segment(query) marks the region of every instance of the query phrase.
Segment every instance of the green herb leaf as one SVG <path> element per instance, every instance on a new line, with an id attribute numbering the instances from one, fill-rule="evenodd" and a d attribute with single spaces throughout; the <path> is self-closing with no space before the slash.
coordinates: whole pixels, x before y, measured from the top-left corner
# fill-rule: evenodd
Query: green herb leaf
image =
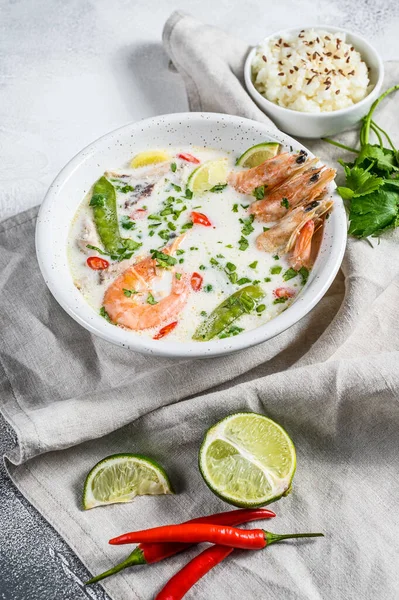
<path id="1" fill-rule="evenodd" d="M 232 271 L 236 271 L 236 265 L 230 262 L 227 262 L 226 265 L 226 270 L 227 268 L 230 272 Z"/>
<path id="2" fill-rule="evenodd" d="M 188 188 L 186 188 L 185 193 L 185 197 L 188 199 L 192 199 L 193 195 L 193 192 Z"/>
<path id="3" fill-rule="evenodd" d="M 355 162 L 356 166 L 368 165 L 372 164 L 380 170 L 388 173 L 399 170 L 396 160 L 396 154 L 393 150 L 382 148 L 376 145 L 366 144 L 362 146 L 362 148 Z"/>
<path id="4" fill-rule="evenodd" d="M 349 229 L 349 233 L 359 238 L 377 234 L 382 230 L 395 224 L 396 219 L 398 216 L 398 207 L 399 197 L 397 193 L 380 189 L 369 194 L 362 196 L 353 198 L 351 202 L 349 216 L 350 224 Z"/>
<path id="5" fill-rule="evenodd" d="M 127 185 L 121 186 L 117 186 L 117 188 L 120 192 L 125 194 L 129 192 L 133 192 L 134 191 L 134 187 L 126 184 Z"/>
<path id="6" fill-rule="evenodd" d="M 238 286 L 239 284 L 240 286 L 251 282 L 251 279 L 246 277 L 241 277 L 237 282 Z"/>
<path id="7" fill-rule="evenodd" d="M 281 298 L 276 298 L 273 302 L 273 304 L 285 303 L 286 302 L 288 298 L 286 297 L 279 297 Z"/>
<path id="8" fill-rule="evenodd" d="M 126 297 L 131 297 L 133 295 L 137 294 L 138 292 L 134 290 L 131 290 L 123 288 L 123 292 Z"/>
<path id="9" fill-rule="evenodd" d="M 182 276 L 182 274 L 180 273 L 175 273 L 175 278 L 178 280 L 180 280 Z"/>
<path id="10" fill-rule="evenodd" d="M 113 323 L 109 315 L 103 306 L 102 306 L 99 311 L 100 316 L 101 316 L 107 321 L 112 324 L 114 324 Z"/>
<path id="11" fill-rule="evenodd" d="M 235 336 L 244 331 L 244 328 L 239 327 L 235 325 L 233 325 L 219 335 L 219 339 L 224 339 L 230 337 Z"/>
<path id="12" fill-rule="evenodd" d="M 309 271 L 306 267 L 302 266 L 298 271 L 301 276 L 302 280 L 302 285 L 305 285 L 308 279 L 309 275 Z"/>
<path id="13" fill-rule="evenodd" d="M 210 189 L 210 192 L 217 193 L 221 192 L 227 187 L 227 183 L 225 184 L 217 184 Z"/>
<path id="14" fill-rule="evenodd" d="M 270 268 L 270 272 L 272 275 L 276 274 L 280 274 L 282 270 L 282 267 L 280 266 L 275 266 Z"/>
<path id="15" fill-rule="evenodd" d="M 134 229 L 136 225 L 136 223 L 130 219 L 127 215 L 126 215 L 121 218 L 121 225 L 123 229 L 129 230 Z"/>
<path id="16" fill-rule="evenodd" d="M 238 211 L 238 204 L 234 204 L 232 208 L 232 212 L 237 213 Z"/>
<path id="17" fill-rule="evenodd" d="M 238 277 L 237 273 L 235 272 L 229 272 L 231 273 L 226 273 L 228 278 L 232 284 L 233 284 L 237 283 Z"/>
<path id="18" fill-rule="evenodd" d="M 239 247 L 240 250 L 243 251 L 247 250 L 249 246 L 249 242 L 248 241 L 245 237 L 241 237 L 238 243 Z"/>
<path id="19" fill-rule="evenodd" d="M 156 258 L 157 262 L 156 266 L 158 267 L 167 269 L 173 266 L 177 263 L 177 259 L 167 254 L 157 250 L 150 250 L 152 260 Z"/>
<path id="20" fill-rule="evenodd" d="M 181 186 L 177 185 L 173 183 L 171 183 L 172 188 L 176 191 L 179 192 L 183 191 L 182 190 Z"/>
<path id="21" fill-rule="evenodd" d="M 257 260 L 255 261 L 250 264 L 249 263 L 249 268 L 254 269 L 257 267 L 258 262 Z"/>
<path id="22" fill-rule="evenodd" d="M 206 292 L 211 292 L 213 290 L 213 286 L 210 284 L 208 284 L 204 286 L 203 290 Z"/>
<path id="23" fill-rule="evenodd" d="M 288 210 L 290 206 L 288 199 L 285 197 L 283 197 L 281 201 L 281 206 L 285 207 Z"/>
<path id="24" fill-rule="evenodd" d="M 286 281 L 287 281 L 297 276 L 297 274 L 298 274 L 296 270 L 292 268 L 289 268 L 283 275 L 283 280 Z"/>
<path id="25" fill-rule="evenodd" d="M 259 200 L 263 199 L 265 194 L 265 187 L 263 184 L 262 186 L 256 187 L 252 192 L 256 199 Z"/>
<path id="26" fill-rule="evenodd" d="M 157 301 L 156 301 L 151 293 L 149 293 L 147 299 L 147 303 L 151 305 L 153 305 L 157 304 Z"/>
<path id="27" fill-rule="evenodd" d="M 93 194 L 90 201 L 89 205 L 93 207 L 93 206 L 97 206 L 102 207 L 105 205 L 106 197 L 105 195 L 99 193 L 97 194 Z"/>

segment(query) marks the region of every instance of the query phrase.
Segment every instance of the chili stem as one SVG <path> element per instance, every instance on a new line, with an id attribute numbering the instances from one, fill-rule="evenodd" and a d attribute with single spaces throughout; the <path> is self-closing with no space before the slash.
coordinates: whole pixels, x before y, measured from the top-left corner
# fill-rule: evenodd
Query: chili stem
<path id="1" fill-rule="evenodd" d="M 359 152 L 360 151 L 353 148 L 352 148 L 329 138 L 325 137 L 326 138 L 322 138 L 322 140 L 330 144 L 338 147 L 351 152 L 358 154 Z"/>
<path id="2" fill-rule="evenodd" d="M 115 574 L 128 567 L 136 565 L 142 565 L 146 564 L 146 562 L 142 550 L 137 546 L 130 555 L 123 561 L 117 565 L 110 569 L 92 578 L 85 583 L 85 585 L 89 585 L 97 582 L 103 579 Z"/>
<path id="3" fill-rule="evenodd" d="M 324 533 L 307 533 L 285 534 L 275 534 L 270 532 L 264 531 L 266 542 L 267 540 L 267 545 L 287 539 L 302 538 L 324 537 Z"/>

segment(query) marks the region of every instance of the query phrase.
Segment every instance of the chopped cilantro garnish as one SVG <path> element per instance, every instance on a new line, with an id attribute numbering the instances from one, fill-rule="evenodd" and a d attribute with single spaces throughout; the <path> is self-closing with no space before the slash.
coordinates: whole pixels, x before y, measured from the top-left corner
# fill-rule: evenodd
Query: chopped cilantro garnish
<path id="1" fill-rule="evenodd" d="M 241 278 L 237 281 L 238 286 L 239 285 L 243 285 L 247 283 L 250 283 L 251 281 L 252 280 L 246 277 L 243 277 Z"/>
<path id="2" fill-rule="evenodd" d="M 169 229 L 173 231 L 176 231 L 176 227 L 172 222 L 168 222 L 168 224 L 167 224 Z"/>
<path id="3" fill-rule="evenodd" d="M 260 283 L 262 281 L 258 280 L 253 280 L 252 283 L 254 285 L 256 285 Z"/>
<path id="4" fill-rule="evenodd" d="M 258 313 L 262 313 L 266 309 L 266 305 L 265 304 L 261 304 L 256 307 L 256 312 Z"/>
<path id="5" fill-rule="evenodd" d="M 291 268 L 289 268 L 283 275 L 284 282 L 285 281 L 287 281 L 297 276 L 297 272 L 295 269 Z"/>
<path id="6" fill-rule="evenodd" d="M 283 197 L 281 201 L 281 206 L 285 207 L 288 210 L 290 206 L 288 199 L 285 197 Z"/>
<path id="7" fill-rule="evenodd" d="M 276 267 L 271 267 L 270 272 L 273 276 L 275 274 L 280 274 L 282 270 L 282 267 L 280 266 L 274 266 Z"/>
<path id="8" fill-rule="evenodd" d="M 299 274 L 301 275 L 302 279 L 302 285 L 305 285 L 308 279 L 309 275 L 309 270 L 305 267 L 304 266 L 299 269 Z"/>
<path id="9" fill-rule="evenodd" d="M 219 265 L 219 263 L 215 258 L 211 257 L 210 261 L 210 265 L 211 264 L 215 266 Z"/>
<path id="10" fill-rule="evenodd" d="M 224 255 L 220 254 L 217 254 L 216 257 L 219 258 L 225 258 Z"/>
<path id="11" fill-rule="evenodd" d="M 236 265 L 230 262 L 227 262 L 226 265 L 226 270 L 227 268 L 230 272 L 232 271 L 236 271 L 237 268 Z"/>
<path id="12" fill-rule="evenodd" d="M 269 230 L 271 228 L 267 227 L 264 226 L 263 228 L 263 232 L 265 232 Z"/>
<path id="13" fill-rule="evenodd" d="M 231 248 L 229 249 L 233 248 L 233 245 L 232 244 L 229 244 L 224 247 L 229 248 Z"/>
<path id="14" fill-rule="evenodd" d="M 177 166 L 175 162 L 172 162 L 171 165 L 171 170 L 172 172 L 176 172 Z"/>
<path id="15" fill-rule="evenodd" d="M 205 292 L 211 292 L 213 290 L 213 286 L 210 284 L 206 284 L 208 285 L 205 285 L 203 289 L 204 289 Z"/>
<path id="16" fill-rule="evenodd" d="M 171 185 L 175 191 L 179 192 L 183 191 L 182 190 L 181 186 L 177 185 L 173 183 L 171 183 Z"/>
<path id="17" fill-rule="evenodd" d="M 229 272 L 231 273 L 227 273 L 228 279 L 229 279 L 231 283 L 235 284 L 237 282 L 238 278 L 238 276 L 236 272 Z"/>
<path id="18" fill-rule="evenodd" d="M 201 317 L 202 316 L 205 317 L 207 316 L 207 312 L 203 310 L 200 312 Z"/>
<path id="19" fill-rule="evenodd" d="M 181 229 L 184 231 L 184 230 L 189 229 L 193 227 L 193 223 L 192 222 L 188 222 L 184 224 Z"/>
<path id="20" fill-rule="evenodd" d="M 189 250 L 193 251 L 197 251 L 198 249 L 198 247 L 193 247 L 195 246 L 189 248 L 191 249 Z"/>
<path id="21" fill-rule="evenodd" d="M 265 277 L 264 280 L 266 283 L 271 282 L 271 278 L 269 277 Z"/>
<path id="22" fill-rule="evenodd" d="M 249 204 L 243 205 L 245 204 L 241 204 L 241 206 L 244 210 L 248 208 L 249 206 Z"/>
<path id="23" fill-rule="evenodd" d="M 131 290 L 123 288 L 123 292 L 126 297 L 131 297 L 133 295 L 138 293 L 137 291 L 133 290 Z"/>
<path id="24" fill-rule="evenodd" d="M 254 269 L 257 267 L 258 262 L 257 260 L 255 261 L 250 264 L 249 263 L 249 268 Z"/>
<path id="25" fill-rule="evenodd" d="M 176 273 L 175 276 L 177 280 L 180 280 L 182 276 L 182 274 L 180 273 Z"/>
<path id="26" fill-rule="evenodd" d="M 130 219 L 127 215 L 124 215 L 121 219 L 121 225 L 123 229 L 129 230 L 134 229 L 136 225 L 136 223 Z"/>
<path id="27" fill-rule="evenodd" d="M 240 219 L 240 221 L 243 225 L 242 229 L 241 230 L 242 234 L 248 236 L 253 230 L 254 232 L 254 226 L 253 228 L 252 224 L 254 220 L 254 215 L 250 215 L 248 218 L 244 219 Z"/>
<path id="28" fill-rule="evenodd" d="M 161 216 L 165 216 L 169 215 L 173 213 L 173 211 L 171 207 L 167 207 L 161 211 L 160 214 Z M 149 216 L 148 218 L 150 218 Z"/>
<path id="29" fill-rule="evenodd" d="M 180 255 L 185 253 L 185 250 L 181 249 L 177 249 L 176 252 L 177 255 Z"/>
<path id="30" fill-rule="evenodd" d="M 265 190 L 265 186 L 263 185 L 258 187 L 257 187 L 253 190 L 253 194 L 257 200 L 260 200 L 264 198 Z"/>
<path id="31" fill-rule="evenodd" d="M 185 197 L 188 199 L 192 199 L 193 195 L 193 192 L 188 188 L 186 188 L 185 193 Z"/>
<path id="32" fill-rule="evenodd" d="M 205 270 L 206 268 L 206 266 L 204 265 L 200 265 L 199 268 L 201 270 Z"/>
<path id="33" fill-rule="evenodd" d="M 149 232 L 149 236 L 151 237 L 154 236 L 155 232 L 156 231 L 152 230 Z"/>
<path id="34" fill-rule="evenodd" d="M 234 204 L 232 208 L 232 212 L 237 213 L 238 211 L 238 204 Z"/>
<path id="35" fill-rule="evenodd" d="M 168 230 L 162 230 L 157 232 L 159 236 L 162 239 L 166 241 L 168 241 L 170 238 L 170 234 Z"/>
<path id="36" fill-rule="evenodd" d="M 249 242 L 248 241 L 245 237 L 241 237 L 241 238 L 238 243 L 239 247 L 240 250 L 243 251 L 247 250 L 249 246 Z"/>
<path id="37" fill-rule="evenodd" d="M 221 192 L 227 187 L 227 183 L 225 184 L 218 184 L 214 186 L 210 189 L 210 192 L 212 192 L 216 193 Z"/>
<path id="38" fill-rule="evenodd" d="M 286 302 L 288 298 L 286 297 L 279 297 L 281 298 L 276 298 L 273 302 L 273 304 L 285 303 Z"/>
<path id="39" fill-rule="evenodd" d="M 277 254 L 273 256 L 274 261 L 275 260 L 279 260 L 279 254 L 278 256 Z"/>
<path id="40" fill-rule="evenodd" d="M 97 251 L 100 254 L 109 256 L 109 253 L 93 245 L 87 244 L 86 247 L 93 250 Z"/>
<path id="41" fill-rule="evenodd" d="M 151 249 L 150 251 L 152 259 L 156 259 L 157 261 L 156 267 L 167 268 L 169 268 L 173 266 L 177 263 L 177 259 L 167 254 L 160 251 Z"/>
<path id="42" fill-rule="evenodd" d="M 121 186 L 117 186 L 117 188 L 120 192 L 125 194 L 129 192 L 133 192 L 134 191 L 134 187 L 126 184 L 127 185 Z"/>
<path id="43" fill-rule="evenodd" d="M 244 331 L 244 328 L 243 328 L 233 325 L 220 334 L 218 335 L 219 339 L 224 339 L 230 337 L 235 336 Z"/>
<path id="44" fill-rule="evenodd" d="M 184 262 L 184 258 L 181 258 L 178 260 L 179 264 L 185 263 Z"/>
<path id="45" fill-rule="evenodd" d="M 160 215 L 155 214 L 151 214 L 146 217 L 150 220 L 158 220 L 159 222 L 160 218 Z"/>
<path id="46" fill-rule="evenodd" d="M 153 305 L 157 304 L 157 301 L 156 301 L 151 293 L 149 293 L 147 299 L 147 303 L 151 305 Z"/>
<path id="47" fill-rule="evenodd" d="M 162 224 L 160 223 L 156 223 L 152 224 L 150 224 L 149 223 L 148 228 L 156 228 L 160 226 Z"/>
<path id="48" fill-rule="evenodd" d="M 113 323 L 109 315 L 103 306 L 102 306 L 99 311 L 100 316 L 101 316 L 110 323 L 113 324 Z"/>

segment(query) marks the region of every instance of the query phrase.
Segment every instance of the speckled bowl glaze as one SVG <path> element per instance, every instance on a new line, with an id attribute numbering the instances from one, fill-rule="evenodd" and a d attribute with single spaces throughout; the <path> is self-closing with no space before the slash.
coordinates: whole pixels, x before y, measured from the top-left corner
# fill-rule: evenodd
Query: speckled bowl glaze
<path id="1" fill-rule="evenodd" d="M 247 57 L 244 69 L 245 84 L 249 93 L 258 106 L 267 114 L 280 129 L 291 135 L 307 138 L 317 138 L 334 135 L 356 125 L 368 112 L 372 104 L 380 93 L 384 77 L 384 66 L 381 58 L 372 45 L 360 35 L 345 29 L 331 26 L 318 25 L 316 26 L 305 26 L 298 28 L 281 30 L 265 37 L 262 43 L 272 38 L 283 38 L 288 34 L 299 34 L 301 30 L 315 29 L 335 33 L 345 33 L 347 42 L 351 43 L 360 54 L 368 66 L 371 89 L 367 96 L 362 100 L 350 107 L 330 112 L 314 113 L 308 113 L 297 111 L 280 106 L 264 97 L 255 87 L 252 80 L 252 64 L 257 48 L 253 48 Z"/>
<path id="2" fill-rule="evenodd" d="M 269 130 L 266 125 L 234 116 L 209 113 L 184 113 L 155 117 L 127 125 L 102 137 L 83 150 L 65 166 L 50 187 L 40 209 L 36 231 L 36 247 L 38 260 L 43 277 L 52 294 L 59 303 L 75 320 L 92 333 L 108 341 L 138 352 L 171 357 L 209 357 L 231 353 L 269 340 L 294 324 L 310 311 L 326 292 L 340 267 L 346 243 L 346 215 L 341 199 L 335 192 L 335 185 L 331 184 L 330 190 L 335 202 L 335 207 L 325 227 L 319 254 L 308 281 L 298 298 L 288 309 L 266 324 L 234 337 L 207 342 L 169 342 L 167 338 L 157 341 L 138 335 L 131 331 L 110 324 L 93 309 L 74 285 L 69 268 L 67 256 L 67 240 L 70 224 L 81 201 L 92 185 L 107 169 L 119 164 L 140 151 L 153 148 L 192 144 L 222 149 L 239 155 L 250 146 L 265 141 L 275 140 L 288 149 L 292 147 L 294 151 L 306 149 L 296 141 L 279 132 Z"/>

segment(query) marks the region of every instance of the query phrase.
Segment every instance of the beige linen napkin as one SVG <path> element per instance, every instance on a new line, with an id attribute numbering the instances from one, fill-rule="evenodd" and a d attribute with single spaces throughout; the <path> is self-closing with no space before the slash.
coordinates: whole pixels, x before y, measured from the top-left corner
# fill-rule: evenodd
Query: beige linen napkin
<path id="1" fill-rule="evenodd" d="M 124 558 L 127 548 L 108 546 L 107 540 L 121 532 L 184 519 L 229 508 L 208 490 L 197 471 L 198 447 L 206 429 L 219 418 L 238 410 L 252 410 L 265 413 L 286 427 L 298 448 L 298 467 L 292 494 L 273 506 L 279 515 L 269 526 L 273 531 L 324 530 L 326 539 L 298 544 L 286 543 L 258 553 L 236 552 L 197 585 L 188 597 L 230 599 L 360 600 L 395 600 L 399 588 L 398 553 L 399 527 L 397 505 L 399 489 L 398 464 L 399 321 L 397 317 L 399 256 L 398 233 L 389 234 L 373 247 L 366 241 L 350 240 L 341 271 L 326 295 L 309 315 L 275 339 L 232 356 L 209 360 L 170 360 L 143 356 L 111 345 L 83 330 L 58 306 L 45 286 L 34 258 L 35 209 L 0 224 L 0 400 L 2 412 L 17 432 L 19 445 L 9 457 L 8 469 L 17 486 L 67 541 L 93 574 Z M 177 69 L 184 71 L 192 108 L 222 110 L 265 119 L 245 93 L 238 80 L 247 49 L 242 43 L 185 15 L 173 15 L 165 28 L 164 43 Z M 80 501 L 85 475 L 99 459 L 116 452 L 141 452 L 160 461 L 171 476 L 177 496 L 138 498 L 134 503 L 82 511 Z M 113 600 L 150 599 L 195 551 L 157 565 L 132 569 L 103 582 Z M 390 98 L 380 110 L 377 118 L 399 144 L 397 99 Z M 323 142 L 308 144 L 326 163 L 335 164 L 341 152 Z M 386 87 L 399 80 L 398 63 L 387 63 Z M 357 135 L 355 130 L 339 137 L 351 146 Z"/>

